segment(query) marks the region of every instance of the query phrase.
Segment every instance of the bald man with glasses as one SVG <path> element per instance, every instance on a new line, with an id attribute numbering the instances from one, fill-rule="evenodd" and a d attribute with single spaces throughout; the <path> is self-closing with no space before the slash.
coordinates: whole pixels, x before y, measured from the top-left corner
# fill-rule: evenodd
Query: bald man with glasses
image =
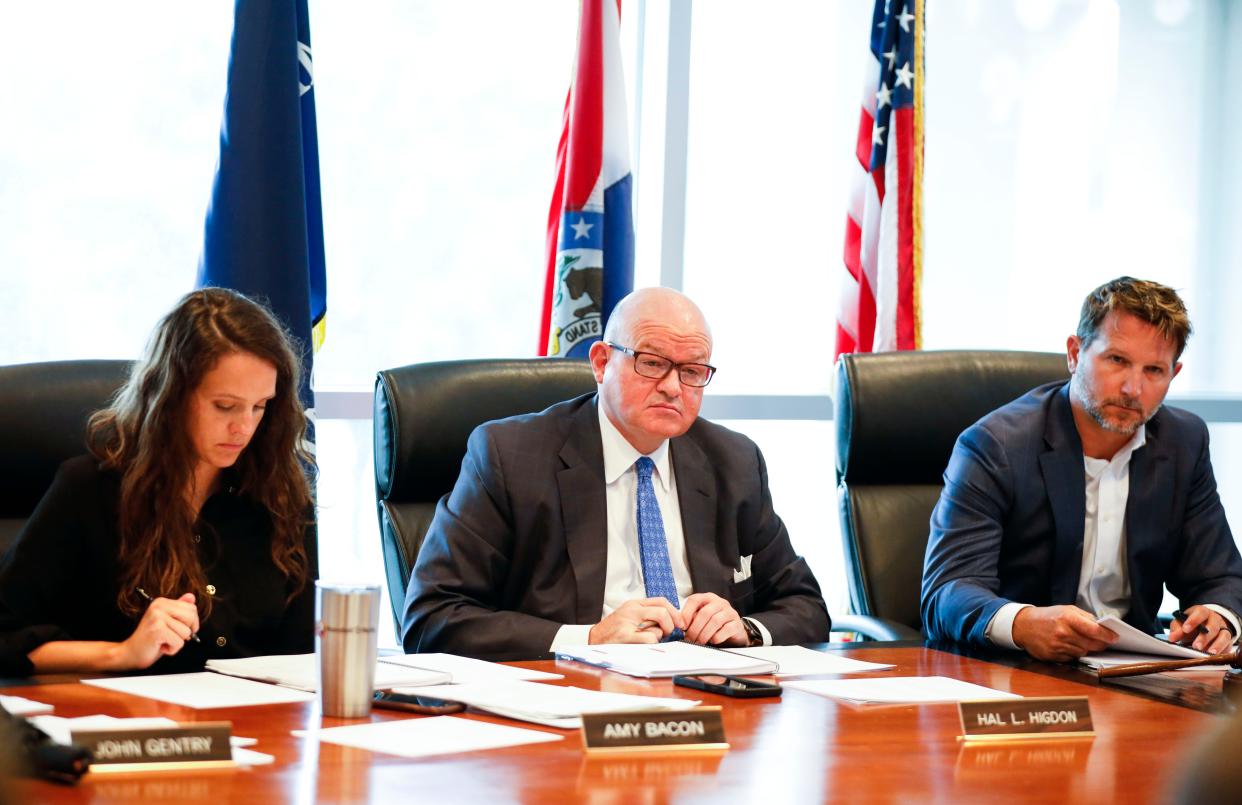
<path id="1" fill-rule="evenodd" d="M 826 642 L 831 624 L 817 583 L 806 562 L 793 551 L 784 525 L 772 508 L 763 456 L 750 439 L 699 418 L 703 389 L 713 377 L 711 332 L 700 310 L 686 297 L 670 289 L 650 288 L 633 292 L 614 308 L 602 340 L 589 351 L 598 391 L 555 405 L 543 412 L 486 423 L 473 432 L 454 491 L 441 500 L 409 580 L 402 638 L 407 653 L 441 651 L 494 660 L 538 658 L 564 645 L 683 639 L 704 645 L 731 646 Z"/>

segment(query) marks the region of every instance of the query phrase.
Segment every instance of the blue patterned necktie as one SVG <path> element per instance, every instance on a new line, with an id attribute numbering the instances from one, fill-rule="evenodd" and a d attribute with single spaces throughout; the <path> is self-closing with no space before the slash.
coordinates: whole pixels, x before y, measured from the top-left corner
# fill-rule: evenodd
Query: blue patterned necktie
<path id="1" fill-rule="evenodd" d="M 648 598 L 664 597 L 675 608 L 680 608 L 661 513 L 655 495 L 652 479 L 654 464 L 650 457 L 643 456 L 638 459 L 635 465 L 638 478 L 637 495 L 637 514 L 640 557 L 646 594 Z M 665 641 L 683 639 L 684 633 L 677 628 Z"/>

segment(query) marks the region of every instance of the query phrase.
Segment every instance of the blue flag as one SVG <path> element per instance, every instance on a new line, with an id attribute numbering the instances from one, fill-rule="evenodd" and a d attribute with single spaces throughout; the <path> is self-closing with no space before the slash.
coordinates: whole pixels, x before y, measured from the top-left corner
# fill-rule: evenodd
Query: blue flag
<path id="1" fill-rule="evenodd" d="M 304 369 L 300 397 L 308 410 L 314 409 L 310 383 L 314 348 L 323 341 L 326 306 L 326 284 L 315 109 L 307 0 L 236 0 L 219 161 L 206 220 L 204 245 L 196 286 L 229 287 L 268 304 L 299 343 Z"/>

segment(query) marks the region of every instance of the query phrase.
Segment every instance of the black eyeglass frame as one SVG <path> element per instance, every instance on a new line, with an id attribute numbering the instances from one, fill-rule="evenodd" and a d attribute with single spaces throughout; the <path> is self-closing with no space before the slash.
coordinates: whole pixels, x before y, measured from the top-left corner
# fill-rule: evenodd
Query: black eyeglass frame
<path id="1" fill-rule="evenodd" d="M 647 379 L 663 380 L 672 371 L 677 370 L 679 382 L 684 385 L 695 388 L 702 388 L 708 385 L 717 372 L 717 368 L 708 364 L 695 362 L 677 363 L 666 357 L 653 352 L 639 351 L 611 342 L 603 342 L 607 346 L 634 358 L 633 367 L 636 374 Z M 639 356 L 649 356 L 668 363 L 668 369 L 658 376 L 646 375 L 639 371 Z M 686 382 L 681 371 L 683 367 L 700 367 L 706 370 L 706 378 L 702 384 L 698 384 Z"/>

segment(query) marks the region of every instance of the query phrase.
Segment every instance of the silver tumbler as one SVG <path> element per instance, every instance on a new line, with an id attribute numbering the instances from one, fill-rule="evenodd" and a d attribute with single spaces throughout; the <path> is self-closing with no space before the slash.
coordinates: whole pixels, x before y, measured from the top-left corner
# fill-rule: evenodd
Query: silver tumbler
<path id="1" fill-rule="evenodd" d="M 373 696 L 374 676 L 377 659 L 377 628 L 380 603 L 380 587 L 372 585 L 351 585 L 316 582 L 316 650 L 319 672 L 319 692 L 322 714 L 329 717 L 357 718 L 369 715 Z"/>

